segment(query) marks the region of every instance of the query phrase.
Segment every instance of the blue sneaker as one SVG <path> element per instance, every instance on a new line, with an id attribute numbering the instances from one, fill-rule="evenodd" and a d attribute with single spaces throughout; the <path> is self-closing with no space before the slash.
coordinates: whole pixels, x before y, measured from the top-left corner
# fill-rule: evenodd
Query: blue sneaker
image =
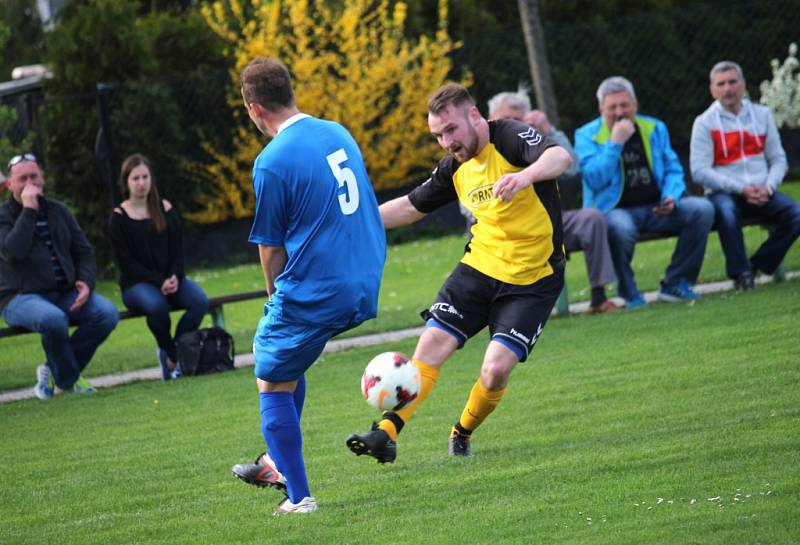
<path id="1" fill-rule="evenodd" d="M 34 392 L 37 398 L 44 400 L 51 399 L 54 395 L 54 380 L 52 376 L 50 368 L 47 364 L 42 364 L 37 367 L 37 382 L 34 388 Z"/>
<path id="2" fill-rule="evenodd" d="M 625 309 L 632 310 L 644 307 L 647 303 L 640 293 L 637 292 L 636 295 L 626 300 Z"/>
<path id="3" fill-rule="evenodd" d="M 661 301 L 673 303 L 683 301 L 695 301 L 700 299 L 700 295 L 693 291 L 686 281 L 684 279 L 680 279 L 677 284 L 670 286 L 666 284 L 662 279 L 661 284 L 661 288 L 658 294 L 658 299 Z"/>

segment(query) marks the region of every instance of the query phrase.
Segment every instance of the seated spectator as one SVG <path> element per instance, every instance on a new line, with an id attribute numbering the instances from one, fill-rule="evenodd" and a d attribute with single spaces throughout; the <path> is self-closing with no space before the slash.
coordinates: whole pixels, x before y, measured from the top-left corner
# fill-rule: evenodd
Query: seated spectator
<path id="1" fill-rule="evenodd" d="M 754 104 L 745 98 L 745 80 L 740 66 L 735 62 L 723 61 L 715 65 L 710 72 L 710 93 L 715 100 L 707 110 L 695 119 L 691 137 L 690 165 L 693 179 L 705 188 L 715 209 L 719 239 L 726 258 L 726 271 L 738 290 L 752 290 L 757 271 L 773 274 L 800 233 L 800 205 L 787 195 L 777 190 L 787 170 L 787 161 L 773 117 L 766 106 Z M 753 217 L 770 220 L 775 225 L 767 239 L 748 260 L 742 230 L 742 219 Z"/>
<path id="2" fill-rule="evenodd" d="M 713 207 L 707 199 L 687 196 L 682 167 L 676 154 L 671 147 L 667 128 L 663 122 L 652 117 L 637 114 L 638 105 L 632 84 L 623 77 L 611 77 L 602 82 L 596 92 L 601 116 L 580 127 L 575 134 L 575 148 L 580 159 L 583 176 L 583 198 L 585 207 L 594 207 L 606 214 L 612 258 L 618 281 L 618 294 L 626 299 L 626 308 L 642 307 L 645 302 L 636 285 L 631 265 L 636 242 L 644 231 L 678 236 L 677 244 L 663 278 L 658 296 L 659 300 L 670 302 L 699 299 L 692 288 L 701 270 L 708 234 L 714 219 Z"/>
<path id="3" fill-rule="evenodd" d="M 36 396 L 42 399 L 53 398 L 55 386 L 66 392 L 80 394 L 93 393 L 94 389 L 81 375 L 99 346 L 115 327 L 119 319 L 118 311 L 110 301 L 95 293 L 96 264 L 92 248 L 71 212 L 62 202 L 44 196 L 45 179 L 35 157 L 31 153 L 12 157 L 8 164 L 8 187 L 11 197 L 0 206 L 0 308 L 4 319 L 10 326 L 19 326 L 39 333 L 47 361 L 37 367 L 37 383 L 34 389 Z M 70 337 L 69 328 L 71 324 L 78 326 Z"/>
<path id="4" fill-rule="evenodd" d="M 573 159 L 571 166 L 558 179 L 559 190 L 562 206 L 562 218 L 566 250 L 571 251 L 583 250 L 591 291 L 591 296 L 588 314 L 594 314 L 618 310 L 617 306 L 606 297 L 605 285 L 616 280 L 609 247 L 605 219 L 602 213 L 592 208 L 574 209 L 580 205 L 569 201 L 570 197 L 577 193 L 575 186 L 580 187 L 581 178 L 579 161 L 569 140 L 564 133 L 551 125 L 545 113 L 538 110 L 530 111 L 530 102 L 526 92 L 521 90 L 515 93 L 507 92 L 497 94 L 488 101 L 490 120 L 505 118 L 515 119 L 532 126 L 570 153 Z"/>
<path id="5" fill-rule="evenodd" d="M 201 287 L 184 275 L 184 259 L 181 222 L 178 214 L 169 201 L 160 198 L 148 158 L 135 153 L 123 161 L 119 182 L 122 193 L 128 197 L 111 214 L 109 220 L 109 232 L 120 275 L 119 282 L 123 301 L 128 309 L 144 314 L 148 325 L 157 343 L 157 356 L 164 381 L 179 376 L 180 370 L 176 367 L 177 352 L 174 340 L 185 333 L 197 330 L 208 309 L 208 299 Z M 171 335 L 170 310 L 187 309 L 176 326 L 175 337 Z"/>

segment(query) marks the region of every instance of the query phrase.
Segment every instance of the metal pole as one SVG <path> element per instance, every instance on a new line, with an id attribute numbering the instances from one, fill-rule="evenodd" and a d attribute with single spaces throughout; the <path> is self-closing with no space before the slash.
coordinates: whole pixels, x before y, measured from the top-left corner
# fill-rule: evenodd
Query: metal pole
<path id="1" fill-rule="evenodd" d="M 549 65 L 547 58 L 543 31 L 539 14 L 538 0 L 518 0 L 518 5 L 523 33 L 525 40 L 535 99 L 538 108 L 544 111 L 553 125 L 559 126 L 559 118 L 555 94 L 553 88 Z"/>
<path id="2" fill-rule="evenodd" d="M 109 104 L 110 96 L 114 89 L 112 84 L 100 82 L 97 85 L 97 101 L 99 124 L 99 128 L 95 146 L 96 163 L 99 175 L 107 185 L 112 207 L 116 206 L 121 200 L 120 192 L 115 181 L 116 175 L 120 167 L 118 158 L 113 144 L 110 117 L 110 109 Z"/>

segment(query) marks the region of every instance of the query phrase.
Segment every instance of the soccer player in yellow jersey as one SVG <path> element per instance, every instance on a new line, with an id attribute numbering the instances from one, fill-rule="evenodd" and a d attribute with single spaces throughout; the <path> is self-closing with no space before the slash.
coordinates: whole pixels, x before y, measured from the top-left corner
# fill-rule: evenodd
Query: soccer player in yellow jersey
<path id="1" fill-rule="evenodd" d="M 448 153 L 426 181 L 406 195 L 382 204 L 379 212 L 387 229 L 415 222 L 438 207 L 457 199 L 477 218 L 464 256 L 441 288 L 433 305 L 422 314 L 427 323 L 412 357 L 421 372 L 422 383 L 418 400 L 397 412 L 385 412 L 369 433 L 349 435 L 345 443 L 356 455 L 368 455 L 383 463 L 395 461 L 397 436 L 422 401 L 430 394 L 443 364 L 452 353 L 488 324 L 490 337 L 478 378 L 460 417 L 450 432 L 450 455 L 470 456 L 470 435 L 496 407 L 504 395 L 514 366 L 528 358 L 562 289 L 565 262 L 560 205 L 555 179 L 571 165 L 570 154 L 534 129 L 515 120 L 487 121 L 480 113 L 465 87 L 451 83 L 440 88 L 428 102 L 428 125 L 431 133 Z"/>

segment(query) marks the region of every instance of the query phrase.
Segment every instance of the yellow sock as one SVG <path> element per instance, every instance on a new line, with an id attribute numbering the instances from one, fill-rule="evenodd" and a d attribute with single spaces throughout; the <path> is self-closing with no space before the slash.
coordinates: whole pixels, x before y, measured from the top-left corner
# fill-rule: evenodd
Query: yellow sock
<path id="1" fill-rule="evenodd" d="M 419 360 L 412 360 L 419 370 L 421 377 L 421 381 L 420 390 L 417 399 L 412 403 L 400 410 L 392 413 L 384 413 L 384 416 L 378 425 L 379 429 L 383 430 L 389 435 L 392 440 L 396 441 L 400 430 L 409 419 L 417 408 L 422 402 L 431 392 L 438 378 L 440 370 L 425 363 Z M 398 429 L 396 422 L 392 420 L 391 416 L 387 418 L 386 414 L 398 417 L 402 422 Z"/>
<path id="2" fill-rule="evenodd" d="M 506 392 L 507 388 L 499 390 L 488 390 L 478 377 L 478 379 L 472 389 L 467 403 L 459 419 L 459 424 L 462 428 L 471 432 L 478 428 L 481 424 L 495 409 Z"/>

